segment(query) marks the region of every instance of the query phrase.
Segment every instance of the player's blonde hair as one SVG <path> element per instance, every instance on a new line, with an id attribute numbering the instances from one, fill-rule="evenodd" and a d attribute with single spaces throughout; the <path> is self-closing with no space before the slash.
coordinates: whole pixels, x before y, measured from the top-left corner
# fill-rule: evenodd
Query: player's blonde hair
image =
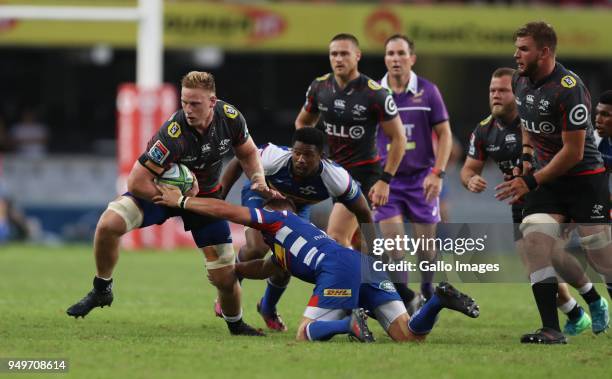
<path id="1" fill-rule="evenodd" d="M 195 89 L 198 88 L 206 90 L 215 93 L 216 89 L 214 77 L 211 73 L 198 71 L 191 71 L 184 76 L 181 81 L 181 86 L 185 88 Z"/>

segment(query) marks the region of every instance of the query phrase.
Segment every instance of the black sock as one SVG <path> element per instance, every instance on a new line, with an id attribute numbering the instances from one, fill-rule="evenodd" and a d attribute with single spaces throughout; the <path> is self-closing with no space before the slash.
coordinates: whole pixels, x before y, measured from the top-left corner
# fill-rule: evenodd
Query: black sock
<path id="1" fill-rule="evenodd" d="M 532 289 L 534 296 L 540 315 L 543 327 L 547 327 L 560 332 L 559 320 L 557 310 L 556 301 L 558 289 L 558 282 L 556 277 L 550 277 L 539 282 L 532 284 Z"/>
<path id="2" fill-rule="evenodd" d="M 404 303 L 408 303 L 413 300 L 416 295 L 414 291 L 407 287 L 407 284 L 402 282 L 397 282 L 399 283 L 393 283 L 396 289 L 398 294 L 401 298 Z"/>
<path id="3" fill-rule="evenodd" d="M 574 308 L 567 313 L 567 315 L 570 321 L 575 321 L 577 320 L 582 316 L 583 312 L 584 312 L 582 308 L 579 304 L 575 304 Z"/>
<path id="4" fill-rule="evenodd" d="M 107 280 L 99 277 L 95 276 L 93 282 L 94 289 L 98 291 L 106 292 L 111 290 L 112 288 L 112 284 L 113 280 L 112 278 Z"/>
<path id="5" fill-rule="evenodd" d="M 593 285 L 590 290 L 585 293 L 581 295 L 585 301 L 589 304 L 593 303 L 600 300 L 600 296 L 597 291 L 594 285 Z"/>

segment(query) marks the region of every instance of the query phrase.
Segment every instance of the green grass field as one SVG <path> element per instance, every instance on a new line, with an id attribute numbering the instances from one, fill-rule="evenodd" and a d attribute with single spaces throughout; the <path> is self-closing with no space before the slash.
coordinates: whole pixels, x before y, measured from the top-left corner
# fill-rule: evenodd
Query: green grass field
<path id="1" fill-rule="evenodd" d="M 383 378 L 528 377 L 609 378 L 612 370 L 612 338 L 610 334 L 596 337 L 589 333 L 571 339 L 567 346 L 524 346 L 518 343 L 520 334 L 538 326 L 538 317 L 528 284 L 465 284 L 457 286 L 476 298 L 481 307 L 481 318 L 474 320 L 448 311 L 443 313 L 435 329 L 425 343 L 400 345 L 392 342 L 374 320 L 369 321 L 378 342 L 369 345 L 349 343 L 345 337 L 337 337 L 326 343 L 295 343 L 294 338 L 296 326 L 309 296 L 310 286 L 294 279 L 278 307 L 291 330 L 286 334 L 271 333 L 265 338 L 231 337 L 224 323 L 213 315 L 214 288 L 207 282 L 201 254 L 195 251 L 122 253 L 115 275 L 115 300 L 111 308 L 96 309 L 84 319 L 71 319 L 64 310 L 90 290 L 94 269 L 91 251 L 87 245 L 57 248 L 11 245 L 0 247 L 0 358 L 68 358 L 70 366 L 69 373 L 53 377 L 98 378 L 252 378 Z M 262 328 L 263 322 L 255 312 L 255 305 L 263 289 L 263 282 L 247 281 L 244 286 L 243 301 L 245 320 Z M 18 375 L 18 377 L 41 377 L 49 374 Z"/>

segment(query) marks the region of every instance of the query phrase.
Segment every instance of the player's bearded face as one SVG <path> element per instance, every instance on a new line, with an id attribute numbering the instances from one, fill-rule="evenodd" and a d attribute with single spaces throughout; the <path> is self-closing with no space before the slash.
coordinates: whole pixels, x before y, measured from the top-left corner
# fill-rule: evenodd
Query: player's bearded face
<path id="1" fill-rule="evenodd" d="M 307 144 L 296 140 L 292 148 L 292 165 L 294 174 L 301 177 L 311 176 L 318 170 L 321 160 L 321 154 L 317 149 L 315 145 Z"/>
<path id="2" fill-rule="evenodd" d="M 492 78 L 489 91 L 489 99 L 491 114 L 495 117 L 504 117 L 513 113 L 516 108 L 515 98 L 512 91 L 511 82 L 511 76 L 503 76 L 496 78 Z"/>
<path id="3" fill-rule="evenodd" d="M 517 65 L 517 69 L 520 76 L 531 76 L 536 73 L 539 67 L 540 52 L 537 48 L 536 44 L 532 37 L 517 37 L 515 44 L 517 49 L 514 55 Z"/>
<path id="4" fill-rule="evenodd" d="M 216 96 L 210 91 L 199 88 L 182 88 L 181 93 L 181 101 L 182 107 L 189 125 L 195 127 L 207 126 L 212 115 L 212 111 L 216 102 Z"/>
<path id="5" fill-rule="evenodd" d="M 331 42 L 329 52 L 330 64 L 335 75 L 342 77 L 348 77 L 357 69 L 357 65 L 361 55 L 359 50 L 351 40 L 339 40 Z"/>

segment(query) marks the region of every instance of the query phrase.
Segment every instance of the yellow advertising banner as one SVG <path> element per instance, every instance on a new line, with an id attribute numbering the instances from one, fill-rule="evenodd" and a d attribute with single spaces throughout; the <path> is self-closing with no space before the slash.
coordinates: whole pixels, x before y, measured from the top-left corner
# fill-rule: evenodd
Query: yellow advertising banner
<path id="1" fill-rule="evenodd" d="M 363 52 L 381 52 L 384 39 L 394 33 L 403 33 L 415 40 L 419 54 L 478 56 L 507 55 L 513 51 L 512 34 L 520 25 L 533 20 L 544 20 L 555 26 L 559 39 L 558 53 L 562 56 L 612 58 L 612 11 L 606 8 L 578 8 L 470 6 L 430 6 L 408 5 L 389 6 L 297 3 L 257 5 L 198 2 L 170 2 L 165 4 L 164 17 L 164 39 L 166 48 L 190 48 L 208 46 L 217 46 L 231 51 L 325 52 L 330 38 L 341 31 L 358 36 Z M 85 46 L 102 43 L 120 47 L 133 47 L 136 40 L 136 25 L 122 22 L 73 22 L 0 19 L 0 45 L 67 46 Z M 77 2 L 73 1 L 65 4 L 118 5 L 116 1 Z M 0 0 L 0 5 L 15 2 Z M 50 2 L 38 2 L 46 5 Z"/>

